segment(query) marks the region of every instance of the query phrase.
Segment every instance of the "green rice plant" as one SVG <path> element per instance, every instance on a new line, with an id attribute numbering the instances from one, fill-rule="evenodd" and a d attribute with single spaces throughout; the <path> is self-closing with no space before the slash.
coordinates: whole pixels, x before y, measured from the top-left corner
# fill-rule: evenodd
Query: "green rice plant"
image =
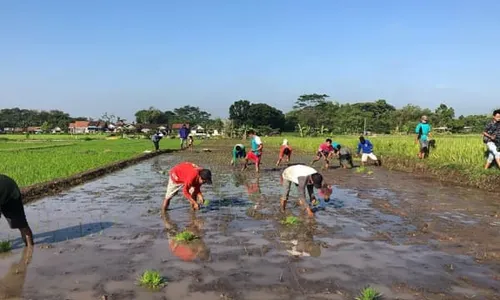
<path id="1" fill-rule="evenodd" d="M 10 241 L 0 241 L 0 253 L 3 253 L 11 251 L 12 247 L 12 245 Z"/>
<path id="2" fill-rule="evenodd" d="M 158 271 L 152 270 L 146 270 L 139 276 L 138 281 L 139 285 L 145 287 L 152 289 L 158 289 L 164 286 L 165 284 L 165 278 L 162 277 Z"/>
<path id="3" fill-rule="evenodd" d="M 285 225 L 290 226 L 298 225 L 300 223 L 300 219 L 294 216 L 288 216 L 283 220 L 282 219 L 281 224 Z"/>
<path id="4" fill-rule="evenodd" d="M 71 144 L 67 142 L 13 142 L 14 146 L 4 146 L 11 143 L 11 142 L 0 142 L 0 149 L 5 149 L 4 151 L 0 151 L 0 174 L 9 174 L 22 187 L 28 186 L 34 184 L 68 177 L 78 173 L 104 166 L 108 164 L 135 157 L 143 154 L 145 150 L 151 150 L 154 146 L 149 140 L 139 139 L 129 139 L 103 140 L 86 141 L 76 140 Z M 178 148 L 177 141 L 167 139 L 160 142 L 161 149 L 174 149 Z M 33 149 L 35 143 L 45 146 Z M 16 151 L 9 151 L 6 149 L 14 149 Z M 19 148 L 25 147 L 25 151 Z"/>
<path id="5" fill-rule="evenodd" d="M 187 230 L 184 231 L 179 233 L 175 235 L 174 239 L 178 242 L 190 242 L 199 238 L 198 236 L 197 236 L 193 233 Z"/>
<path id="6" fill-rule="evenodd" d="M 373 288 L 368 286 L 369 287 L 366 287 L 361 290 L 359 295 L 354 299 L 357 300 L 381 300 L 382 298 L 382 294 L 377 291 Z"/>

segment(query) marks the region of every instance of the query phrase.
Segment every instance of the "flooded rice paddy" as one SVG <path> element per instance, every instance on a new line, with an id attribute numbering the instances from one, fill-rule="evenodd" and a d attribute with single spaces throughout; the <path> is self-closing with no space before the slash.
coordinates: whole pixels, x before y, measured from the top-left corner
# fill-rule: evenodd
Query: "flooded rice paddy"
<path id="1" fill-rule="evenodd" d="M 280 224 L 285 217 L 279 210 L 279 169 L 272 168 L 275 154 L 265 156 L 261 174 L 255 174 L 252 167 L 243 173 L 229 167 L 229 150 L 214 146 L 210 153 L 186 152 L 159 156 L 54 196 L 42 199 L 26 206 L 28 219 L 35 234 L 36 247 L 31 255 L 24 251 L 17 232 L 9 229 L 5 221 L 0 221 L 1 238 L 13 240 L 14 251 L 0 257 L 0 299 L 206 299 L 256 299 L 354 299 L 358 290 L 369 284 L 384 294 L 385 299 L 500 299 L 500 196 L 475 190 L 447 186 L 411 175 L 374 168 L 372 174 L 334 168 L 322 173 L 336 186 L 331 201 L 318 206 L 315 220 L 305 217 L 294 204 L 297 194 L 294 189 L 286 216 L 293 214 L 302 221 L 294 226 Z M 182 160 L 188 160 L 212 169 L 215 185 L 202 188 L 209 203 L 196 213 L 191 212 L 187 201 L 180 196 L 176 197 L 165 221 L 161 219 L 159 210 L 165 191 L 167 176 L 161 173 Z M 159 291 L 152 292 L 137 285 L 137 277 L 146 269 L 156 269 L 167 279 L 167 285 Z M 187 246 L 175 243 L 171 235 L 186 228 L 194 232 L 201 237 Z M 309 162 L 310 156 L 294 156 L 294 162 Z"/>

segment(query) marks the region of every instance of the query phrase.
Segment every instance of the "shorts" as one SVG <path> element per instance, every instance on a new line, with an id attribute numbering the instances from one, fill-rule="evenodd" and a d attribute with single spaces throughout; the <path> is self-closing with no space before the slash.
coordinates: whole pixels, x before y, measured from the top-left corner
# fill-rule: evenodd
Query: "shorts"
<path id="1" fill-rule="evenodd" d="M 325 157 L 329 157 L 327 156 L 331 153 L 327 151 L 318 151 L 316 155 L 319 157 L 322 157 L 323 154 Z"/>
<path id="2" fill-rule="evenodd" d="M 362 156 L 361 161 L 363 162 L 367 162 L 368 160 L 369 157 L 372 160 L 376 160 L 374 161 L 378 160 L 376 156 L 372 153 L 363 153 Z"/>
<path id="3" fill-rule="evenodd" d="M 426 147 L 428 150 L 429 145 L 429 141 L 427 140 L 419 140 L 420 148 L 421 151 L 425 149 Z"/>
<path id="4" fill-rule="evenodd" d="M 247 154 L 246 159 L 254 161 L 256 164 L 260 163 L 260 162 L 262 155 L 258 155 L 251 151 Z"/>
<path id="5" fill-rule="evenodd" d="M 6 203 L 0 206 L 1 215 L 3 214 L 9 225 L 11 229 L 18 229 L 25 228 L 29 227 L 26 217 L 23 204 L 21 196 L 18 198 L 12 198 Z"/>
<path id="6" fill-rule="evenodd" d="M 241 151 L 236 153 L 236 157 L 237 159 L 240 158 L 245 158 L 246 156 L 246 151 Z"/>
<path id="7" fill-rule="evenodd" d="M 173 197 L 178 194 L 178 193 L 180 190 L 184 185 L 185 184 L 179 183 L 179 184 L 174 182 L 170 177 L 169 179 L 166 191 L 165 198 L 169 198 Z M 195 192 L 194 191 L 194 187 L 190 187 L 192 188 L 188 191 L 191 193 Z"/>
<path id="8" fill-rule="evenodd" d="M 340 155 L 339 159 L 341 164 L 343 165 L 347 165 L 348 164 L 352 166 L 353 162 L 352 164 L 352 158 L 351 154 L 344 154 Z"/>

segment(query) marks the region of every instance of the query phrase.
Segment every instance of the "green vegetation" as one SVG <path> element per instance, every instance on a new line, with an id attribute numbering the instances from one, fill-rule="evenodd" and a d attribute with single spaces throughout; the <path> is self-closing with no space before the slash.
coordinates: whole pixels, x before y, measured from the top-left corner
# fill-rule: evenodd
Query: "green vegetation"
<path id="1" fill-rule="evenodd" d="M 153 144 L 147 139 L 115 139 L 113 140 L 106 140 L 76 141 L 72 143 L 52 141 L 28 142 L 22 142 L 0 141 L 0 173 L 9 175 L 16 180 L 21 187 L 67 177 L 85 171 L 143 154 L 147 150 L 153 150 Z M 178 149 L 178 140 L 163 139 L 160 143 L 160 149 Z"/>
<path id="2" fill-rule="evenodd" d="M 10 241 L 0 241 L 0 253 L 3 253 L 11 251 L 12 247 L 12 245 Z"/>
<path id="3" fill-rule="evenodd" d="M 180 242 L 190 242 L 199 238 L 198 236 L 197 236 L 193 233 L 189 231 L 185 230 L 185 231 L 179 233 L 174 237 L 175 241 Z"/>
<path id="4" fill-rule="evenodd" d="M 147 270 L 142 273 L 142 274 L 138 279 L 139 285 L 152 289 L 157 289 L 163 287 L 165 284 L 165 279 L 161 276 L 159 272 L 154 270 Z"/>
<path id="5" fill-rule="evenodd" d="M 285 219 L 280 222 L 284 225 L 291 226 L 298 225 L 300 223 L 300 219 L 294 216 L 287 216 Z"/>
<path id="6" fill-rule="evenodd" d="M 378 292 L 374 289 L 370 287 L 364 287 L 366 288 L 362 289 L 358 297 L 355 298 L 355 300 L 381 300 L 382 298 L 382 294 Z"/>

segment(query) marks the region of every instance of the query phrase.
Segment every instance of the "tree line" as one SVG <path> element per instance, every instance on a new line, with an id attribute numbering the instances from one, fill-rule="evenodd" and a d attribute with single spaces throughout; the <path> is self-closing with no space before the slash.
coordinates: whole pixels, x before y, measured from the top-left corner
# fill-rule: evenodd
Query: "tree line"
<path id="1" fill-rule="evenodd" d="M 422 115 L 427 115 L 433 128 L 442 128 L 451 133 L 459 133 L 468 132 L 479 133 L 483 131 L 485 125 L 490 119 L 491 115 L 481 115 L 455 116 L 455 112 L 452 107 L 442 104 L 433 110 L 410 104 L 398 109 L 382 98 L 373 102 L 344 103 L 328 100 L 328 94 L 301 94 L 295 102 L 292 111 L 284 113 L 278 109 L 263 103 L 251 103 L 247 100 L 240 100 L 233 103 L 229 109 L 229 116 L 237 131 L 247 127 L 251 127 L 264 134 L 277 130 L 289 132 L 296 131 L 302 136 L 311 136 L 329 134 L 359 134 L 365 131 L 384 134 L 404 134 L 413 133 L 415 127 L 418 123 Z"/>
<path id="2" fill-rule="evenodd" d="M 156 124 L 168 127 L 176 123 L 187 123 L 192 127 L 200 124 L 206 131 L 223 130 L 229 135 L 236 136 L 243 134 L 249 127 L 255 129 L 261 134 L 271 134 L 281 132 L 297 132 L 302 136 L 312 136 L 328 134 L 358 134 L 366 131 L 385 134 L 403 134 L 412 133 L 422 115 L 427 115 L 433 128 L 445 127 L 449 132 L 456 133 L 468 132 L 481 133 L 491 116 L 487 115 L 461 115 L 456 117 L 453 107 L 441 104 L 433 110 L 410 104 L 398 109 L 382 98 L 373 102 L 341 103 L 330 100 L 327 94 L 302 94 L 296 100 L 292 110 L 286 113 L 265 103 L 253 103 L 244 99 L 236 101 L 229 107 L 229 120 L 225 122 L 219 118 L 212 118 L 211 114 L 198 107 L 188 105 L 171 110 L 163 111 L 154 107 L 140 110 L 135 113 L 135 123 L 144 124 Z M 45 131 L 58 127 L 65 131 L 69 123 L 80 120 L 90 120 L 86 117 L 71 117 L 68 113 L 58 110 L 45 111 L 15 108 L 0 109 L 0 128 L 26 128 L 30 126 L 40 126 Z M 99 119 L 109 123 L 126 121 L 112 114 L 104 113 Z"/>

